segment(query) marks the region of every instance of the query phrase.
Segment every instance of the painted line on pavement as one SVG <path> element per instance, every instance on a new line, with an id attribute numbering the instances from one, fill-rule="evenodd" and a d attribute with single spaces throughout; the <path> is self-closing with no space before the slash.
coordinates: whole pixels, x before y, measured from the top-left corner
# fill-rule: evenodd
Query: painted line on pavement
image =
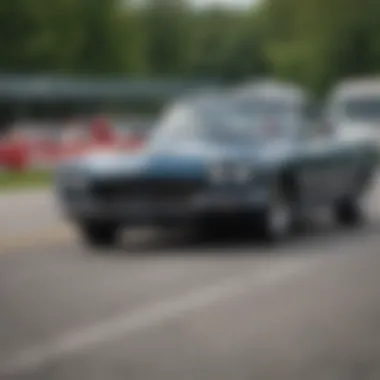
<path id="1" fill-rule="evenodd" d="M 272 266 L 257 273 L 246 273 L 194 290 L 184 295 L 159 302 L 154 305 L 133 312 L 127 311 L 113 318 L 64 334 L 49 342 L 22 350 L 0 364 L 0 375 L 12 375 L 24 373 L 29 373 L 54 360 L 61 359 L 81 352 L 86 349 L 96 348 L 106 343 L 159 326 L 168 321 L 182 317 L 190 313 L 213 305 L 219 302 L 226 301 L 237 296 L 245 294 L 249 291 L 266 289 L 277 286 L 299 274 L 305 273 L 305 270 L 315 266 L 314 260 L 303 261 L 298 260 Z"/>

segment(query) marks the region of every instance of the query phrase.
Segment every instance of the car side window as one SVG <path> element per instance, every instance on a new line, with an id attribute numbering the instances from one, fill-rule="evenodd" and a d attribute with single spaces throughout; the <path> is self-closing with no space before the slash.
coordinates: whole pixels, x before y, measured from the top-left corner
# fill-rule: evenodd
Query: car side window
<path id="1" fill-rule="evenodd" d="M 303 106 L 301 113 L 302 115 L 301 119 L 301 123 L 299 133 L 299 137 L 303 140 L 317 140 L 321 139 L 326 138 L 333 135 L 334 131 L 331 124 L 323 117 L 319 111 L 318 107 L 312 103 L 308 103 Z"/>
<path id="2" fill-rule="evenodd" d="M 324 138 L 331 137 L 333 134 L 333 129 L 331 123 L 326 120 L 322 119 L 315 121 L 315 122 L 313 126 L 313 137 L 318 139 L 320 138 Z"/>
<path id="3" fill-rule="evenodd" d="M 305 102 L 301 107 L 301 112 L 303 120 L 308 123 L 314 123 L 320 119 L 320 113 L 319 109 L 316 104 L 310 101 L 305 101 Z"/>

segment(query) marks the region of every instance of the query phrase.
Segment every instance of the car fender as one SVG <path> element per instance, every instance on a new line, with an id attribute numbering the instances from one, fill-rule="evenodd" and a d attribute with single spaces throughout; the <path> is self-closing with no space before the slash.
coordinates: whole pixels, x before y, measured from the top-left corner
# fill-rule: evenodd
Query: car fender
<path id="1" fill-rule="evenodd" d="M 298 196 L 298 189 L 297 166 L 298 159 L 296 151 L 289 146 L 285 149 L 274 151 L 271 155 L 267 155 L 263 164 L 264 170 L 268 179 L 268 183 L 271 190 L 280 187 L 286 197 L 293 200 Z"/>

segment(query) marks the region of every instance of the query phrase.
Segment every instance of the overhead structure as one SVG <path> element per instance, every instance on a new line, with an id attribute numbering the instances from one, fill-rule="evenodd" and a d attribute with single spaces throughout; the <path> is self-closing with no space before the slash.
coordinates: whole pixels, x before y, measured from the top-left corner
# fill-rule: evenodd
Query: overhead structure
<path id="1" fill-rule="evenodd" d="M 111 108 L 116 105 L 119 109 L 129 105 L 133 108 L 149 106 L 153 104 L 159 106 L 173 99 L 187 93 L 202 89 L 214 88 L 216 84 L 205 81 L 162 79 L 101 78 L 54 76 L 0 75 L 0 115 L 17 115 L 40 114 L 45 112 L 54 114 L 58 113 L 65 114 L 72 110 L 76 112 L 107 108 Z"/>

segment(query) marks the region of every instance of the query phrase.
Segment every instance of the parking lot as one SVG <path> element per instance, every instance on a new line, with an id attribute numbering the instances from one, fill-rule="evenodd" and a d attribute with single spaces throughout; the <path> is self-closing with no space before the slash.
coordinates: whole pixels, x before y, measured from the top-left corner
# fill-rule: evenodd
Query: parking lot
<path id="1" fill-rule="evenodd" d="M 74 233 L 58 218 L 49 192 L 22 196 L 12 195 L 2 200 L 10 212 L 14 209 L 20 224 L 8 225 L 7 234 L 1 237 L 0 274 L 0 379 L 7 379 L 167 379 L 306 379 L 376 379 L 380 378 L 379 355 L 380 342 L 379 327 L 380 309 L 377 301 L 380 285 L 378 274 L 379 263 L 380 204 L 376 189 L 370 203 L 369 221 L 362 228 L 345 230 L 326 221 L 311 222 L 298 237 L 276 248 L 266 247 L 251 239 L 234 237 L 215 242 L 197 242 L 184 235 L 176 234 L 142 235 L 141 241 L 127 243 L 116 249 L 95 254 L 82 246 Z M 38 219 L 30 213 L 33 208 L 38 215 Z"/>

